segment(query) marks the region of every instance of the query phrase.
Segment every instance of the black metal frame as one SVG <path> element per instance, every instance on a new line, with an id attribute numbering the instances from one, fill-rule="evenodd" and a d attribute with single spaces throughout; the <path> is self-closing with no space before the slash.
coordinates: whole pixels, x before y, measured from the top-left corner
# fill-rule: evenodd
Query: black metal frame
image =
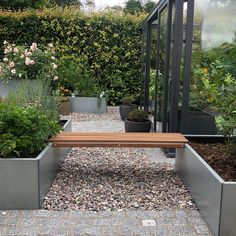
<path id="1" fill-rule="evenodd" d="M 161 16 L 163 10 L 167 8 L 168 9 L 167 22 L 166 26 L 167 28 L 167 32 L 165 54 L 164 81 L 164 86 L 162 120 L 162 132 L 179 132 L 184 123 L 186 122 L 188 114 L 189 92 L 191 65 L 192 38 L 193 28 L 194 0 L 160 0 L 155 8 L 143 24 L 143 29 L 146 29 L 147 34 L 146 57 L 144 80 L 144 110 L 148 112 L 149 106 L 149 96 L 150 74 L 150 66 L 152 23 L 158 18 L 157 30 L 158 29 L 156 67 L 155 93 L 154 116 L 154 131 L 156 131 L 157 115 L 157 86 L 160 82 L 159 73 L 160 33 L 159 35 L 160 30 Z M 184 62 L 184 71 L 183 75 L 184 79 L 183 86 L 183 93 L 180 128 L 179 131 L 179 106 L 178 106 L 180 95 L 180 71 L 183 42 L 183 6 L 186 1 L 188 3 L 185 47 Z M 173 43 L 173 56 L 171 59 L 171 47 Z M 172 19 L 173 8 L 175 11 L 175 18 Z M 170 74 L 171 73 L 171 86 L 169 90 Z M 172 30 L 172 22 L 174 19 L 173 26 L 173 33 Z M 170 62 L 172 67 L 170 72 Z M 172 39 L 172 34 L 174 38 Z"/>

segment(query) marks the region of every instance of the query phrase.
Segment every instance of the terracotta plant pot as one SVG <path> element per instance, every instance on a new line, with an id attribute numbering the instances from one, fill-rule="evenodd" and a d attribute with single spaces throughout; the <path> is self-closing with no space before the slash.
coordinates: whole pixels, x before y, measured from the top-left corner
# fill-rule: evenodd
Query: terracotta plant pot
<path id="1" fill-rule="evenodd" d="M 70 100 L 64 100 L 66 101 L 61 101 L 61 105 L 59 109 L 59 113 L 62 115 L 69 115 L 71 111 Z"/>

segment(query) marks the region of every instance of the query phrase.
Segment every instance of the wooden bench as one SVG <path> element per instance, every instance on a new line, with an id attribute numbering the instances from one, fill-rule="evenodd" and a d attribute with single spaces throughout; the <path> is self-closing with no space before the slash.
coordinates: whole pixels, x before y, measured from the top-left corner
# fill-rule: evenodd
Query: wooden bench
<path id="1" fill-rule="evenodd" d="M 163 148 L 183 148 L 188 141 L 182 134 L 178 133 L 90 133 L 68 132 L 63 132 L 59 134 L 52 137 L 49 141 L 53 143 L 53 146 L 58 147 L 141 147 L 154 148 L 158 147 Z"/>

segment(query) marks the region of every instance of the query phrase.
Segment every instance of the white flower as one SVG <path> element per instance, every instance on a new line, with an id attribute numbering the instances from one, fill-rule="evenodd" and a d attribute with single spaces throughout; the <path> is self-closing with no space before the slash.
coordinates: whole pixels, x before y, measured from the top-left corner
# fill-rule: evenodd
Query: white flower
<path id="1" fill-rule="evenodd" d="M 30 61 L 31 61 L 29 57 L 26 57 L 25 59 L 25 63 L 26 65 L 30 65 Z"/>
<path id="2" fill-rule="evenodd" d="M 37 44 L 36 43 L 32 43 L 32 45 L 30 47 L 31 50 L 34 51 L 37 49 Z"/>
<path id="3" fill-rule="evenodd" d="M 8 62 L 8 58 L 4 57 L 3 60 L 3 62 Z"/>
<path id="4" fill-rule="evenodd" d="M 25 57 L 24 54 L 21 54 L 20 58 L 23 59 Z"/>
<path id="5" fill-rule="evenodd" d="M 16 70 L 14 69 L 12 69 L 11 72 L 12 74 L 16 74 Z"/>
<path id="6" fill-rule="evenodd" d="M 14 53 L 18 53 L 19 52 L 18 48 L 14 47 L 16 48 L 13 49 Z"/>
<path id="7" fill-rule="evenodd" d="M 36 63 L 35 62 L 34 60 L 30 60 L 30 64 L 32 65 Z"/>
<path id="8" fill-rule="evenodd" d="M 20 72 L 18 76 L 19 76 L 20 79 L 22 76 L 22 74 Z"/>
<path id="9" fill-rule="evenodd" d="M 8 43 L 5 39 L 3 43 L 4 45 Z"/>
<path id="10" fill-rule="evenodd" d="M 58 76 L 56 76 L 52 79 L 55 81 L 58 80 Z"/>
<path id="11" fill-rule="evenodd" d="M 9 63 L 9 67 L 12 68 L 14 67 L 15 63 L 13 61 Z"/>
<path id="12" fill-rule="evenodd" d="M 52 45 L 54 44 L 50 43 L 47 45 L 51 48 L 54 46 Z"/>
<path id="13" fill-rule="evenodd" d="M 53 69 L 57 69 L 57 65 L 54 63 L 52 63 Z"/>
<path id="14" fill-rule="evenodd" d="M 53 60 L 57 59 L 53 56 L 50 58 Z"/>

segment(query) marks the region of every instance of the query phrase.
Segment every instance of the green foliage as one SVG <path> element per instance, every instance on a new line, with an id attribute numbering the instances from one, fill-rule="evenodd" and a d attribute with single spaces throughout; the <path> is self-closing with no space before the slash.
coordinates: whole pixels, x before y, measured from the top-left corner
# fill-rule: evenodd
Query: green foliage
<path id="1" fill-rule="evenodd" d="M 141 12 L 142 12 L 143 8 L 142 3 L 140 0 L 127 0 L 125 3 L 124 13 L 125 12 L 133 15 Z"/>
<path id="2" fill-rule="evenodd" d="M 51 88 L 51 81 L 46 79 L 42 80 L 36 80 L 32 81 L 24 80 L 17 88 L 17 89 L 9 93 L 7 100 L 8 103 L 13 104 L 20 107 L 27 107 L 31 106 L 35 107 L 39 110 L 46 113 L 48 119 L 52 119 L 59 120 L 58 108 L 59 106 L 59 99 L 56 95 L 52 96 L 53 92 Z"/>
<path id="3" fill-rule="evenodd" d="M 145 112 L 145 111 L 137 109 L 136 109 L 132 110 L 132 111 L 128 113 L 128 120 L 136 122 L 143 122 L 148 120 L 148 113 Z"/>
<path id="4" fill-rule="evenodd" d="M 87 64 L 87 60 L 85 58 L 72 56 L 64 56 L 60 59 L 58 68 L 59 78 L 57 82 L 57 83 L 60 88 L 63 88 L 63 91 L 61 90 L 64 94 L 66 88 L 67 89 L 76 95 L 83 96 L 90 96 L 97 95 L 98 91 L 97 87 L 96 86 L 96 82 L 93 78 L 90 73 L 90 70 Z"/>
<path id="5" fill-rule="evenodd" d="M 50 2 L 47 0 L 2 0 L 0 3 L 0 8 L 7 9 L 15 10 L 27 8 L 31 8 L 36 9 L 41 8 L 47 5 Z"/>
<path id="6" fill-rule="evenodd" d="M 75 6 L 80 7 L 82 6 L 82 2 L 79 0 L 51 0 L 52 4 L 54 4 L 61 7 Z"/>
<path id="7" fill-rule="evenodd" d="M 150 1 L 146 2 L 143 6 L 145 12 L 149 13 L 153 10 L 157 3 L 153 1 Z"/>
<path id="8" fill-rule="evenodd" d="M 45 112 L 43 112 L 35 107 L 31 106 L 27 107 L 19 107 L 13 104 L 5 102 L 0 104 L 0 157 L 3 158 L 26 158 L 35 157 L 46 145 L 48 138 L 53 135 L 60 131 L 60 127 L 57 121 L 48 118 Z"/>
<path id="9" fill-rule="evenodd" d="M 118 104 L 125 94 L 132 94 L 136 97 L 139 97 L 141 78 L 140 79 L 141 37 L 140 25 L 144 19 L 145 15 L 136 16 L 126 15 L 119 16 L 114 13 L 100 13 L 88 15 L 84 15 L 80 12 L 66 9 L 64 11 L 57 9 L 52 11 L 46 10 L 38 12 L 7 13 L 0 12 L 0 45 L 5 40 L 12 43 L 13 42 L 17 45 L 29 45 L 33 42 L 37 42 L 41 45 L 46 45 L 52 42 L 54 45 L 59 56 L 73 56 L 81 58 L 86 58 L 88 67 L 92 78 L 99 89 L 106 92 L 109 97 L 112 104 Z"/>
<path id="10" fill-rule="evenodd" d="M 134 97 L 132 96 L 126 96 L 122 98 L 122 104 L 125 105 L 131 105 L 132 103 L 133 101 L 134 103 Z"/>

